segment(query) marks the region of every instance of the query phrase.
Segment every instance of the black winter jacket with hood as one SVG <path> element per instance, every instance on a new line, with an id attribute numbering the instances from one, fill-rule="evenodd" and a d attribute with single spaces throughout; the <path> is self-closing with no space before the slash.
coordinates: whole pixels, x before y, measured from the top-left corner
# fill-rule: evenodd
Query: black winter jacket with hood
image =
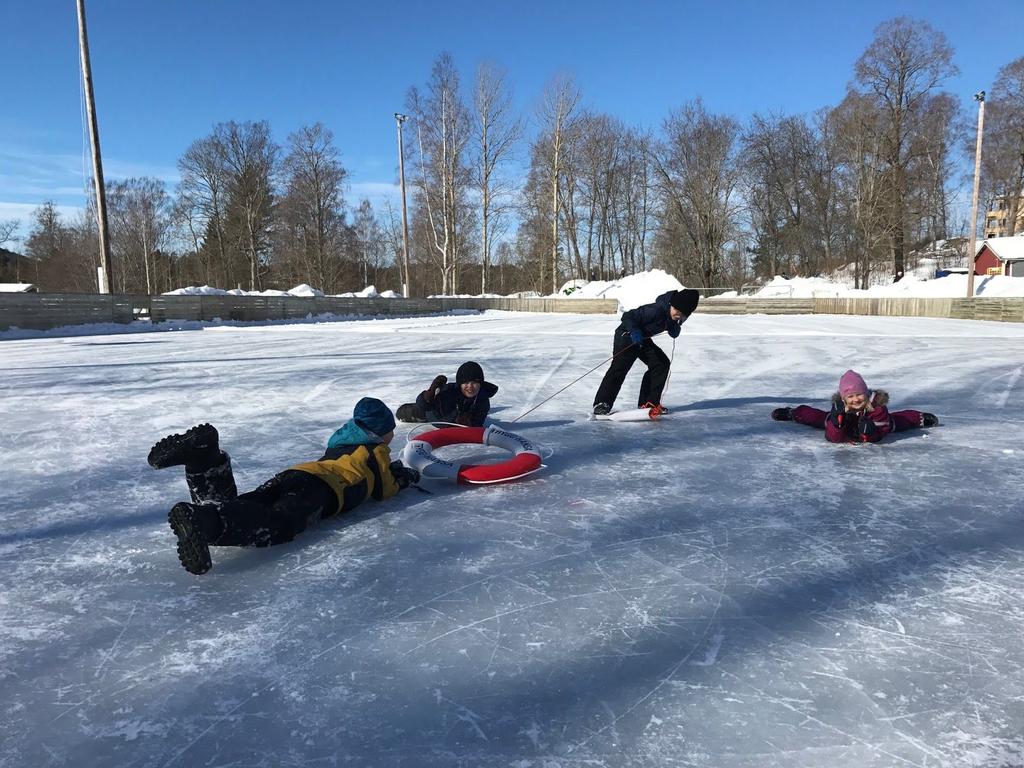
<path id="1" fill-rule="evenodd" d="M 465 426 L 483 426 L 490 409 L 490 399 L 498 392 L 498 386 L 485 380 L 475 398 L 468 398 L 464 395 L 459 384 L 452 382 L 442 387 L 435 397 L 433 404 L 427 403 L 422 392 L 417 398 L 417 406 L 423 410 L 429 420 L 435 420 L 461 424 Z"/>
<path id="2" fill-rule="evenodd" d="M 668 333 L 670 337 L 676 338 L 680 335 L 681 323 L 672 320 L 670 312 L 671 308 L 671 301 L 674 291 L 669 291 L 659 296 L 653 303 L 643 305 L 622 314 L 620 327 L 627 336 L 632 330 L 639 330 L 645 338 L 650 338 L 664 331 Z"/>

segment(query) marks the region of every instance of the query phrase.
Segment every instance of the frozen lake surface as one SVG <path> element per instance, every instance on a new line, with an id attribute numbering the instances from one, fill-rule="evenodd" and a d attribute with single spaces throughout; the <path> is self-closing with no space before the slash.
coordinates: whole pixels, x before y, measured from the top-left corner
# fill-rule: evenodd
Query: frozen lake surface
<path id="1" fill-rule="evenodd" d="M 1024 765 L 1024 380 L 1024 326 L 947 320 L 855 317 L 694 316 L 677 342 L 667 396 L 672 415 L 649 425 L 586 420 L 601 369 L 519 420 L 520 415 L 609 356 L 616 317 L 488 314 L 0 341 L 0 524 L 0 764 L 14 766 L 507 766 L 515 768 L 702 766 L 713 768 L 1016 766 Z M 364 394 L 396 406 L 468 358 L 478 360 L 499 391 L 491 417 L 545 447 L 547 469 L 515 485 L 466 488 L 434 484 L 324 523 L 289 544 L 269 549 L 213 549 L 214 570 L 198 578 L 180 568 L 166 521 L 169 506 L 188 497 L 180 469 L 150 470 L 145 455 L 155 439 L 205 420 L 217 425 L 243 491 L 290 465 L 319 457 L 327 438 Z M 891 394 L 892 405 L 936 412 L 942 427 L 893 435 L 880 445 L 830 446 L 819 431 L 769 420 L 771 407 L 805 402 L 823 407 L 848 366 Z M 642 367 L 637 364 L 617 405 L 633 406 Z M 450 453 L 500 459 L 480 447 Z"/>

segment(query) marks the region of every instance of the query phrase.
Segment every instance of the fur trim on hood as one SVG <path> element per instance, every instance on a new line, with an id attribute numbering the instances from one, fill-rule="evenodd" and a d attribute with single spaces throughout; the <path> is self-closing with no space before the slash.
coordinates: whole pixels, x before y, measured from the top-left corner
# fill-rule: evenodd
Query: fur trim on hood
<path id="1" fill-rule="evenodd" d="M 872 394 L 869 403 L 870 409 L 887 406 L 890 399 L 888 392 L 884 390 L 875 390 Z M 832 396 L 831 401 L 832 405 L 843 407 L 843 399 L 839 392 L 835 392 Z"/>

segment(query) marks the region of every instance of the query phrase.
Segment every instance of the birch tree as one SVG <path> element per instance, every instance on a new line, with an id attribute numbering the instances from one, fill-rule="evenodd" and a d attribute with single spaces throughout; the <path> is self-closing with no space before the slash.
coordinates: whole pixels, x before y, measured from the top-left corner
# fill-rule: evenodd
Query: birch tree
<path id="1" fill-rule="evenodd" d="M 499 167 L 511 159 L 516 144 L 522 133 L 522 122 L 513 114 L 511 93 L 504 70 L 486 62 L 478 66 L 474 94 L 474 124 L 476 144 L 475 180 L 480 199 L 481 250 L 481 293 L 487 293 L 492 246 L 495 236 L 500 228 L 500 218 L 505 208 L 499 202 L 510 193 L 509 183 L 500 178 Z"/>
<path id="2" fill-rule="evenodd" d="M 407 100 L 408 110 L 416 119 L 419 168 L 418 186 L 420 214 L 423 218 L 430 249 L 440 273 L 443 293 L 455 292 L 458 287 L 458 272 L 462 257 L 463 233 L 460 226 L 465 218 L 466 199 L 470 178 L 466 155 L 471 130 L 469 114 L 459 94 L 459 77 L 450 53 L 442 53 L 434 63 L 426 91 L 423 95 L 415 88 L 411 89 Z"/>
<path id="3" fill-rule="evenodd" d="M 163 181 L 151 177 L 133 178 L 111 182 L 107 186 L 108 213 L 111 227 L 112 254 L 117 262 L 114 272 L 120 284 L 119 293 L 144 292 L 151 295 L 160 291 L 155 255 L 162 249 L 170 224 L 170 204 Z"/>
<path id="4" fill-rule="evenodd" d="M 560 272 L 558 251 L 559 243 L 559 234 L 558 230 L 560 198 L 559 189 L 560 180 L 563 170 L 565 144 L 568 136 L 574 128 L 581 94 L 570 75 L 559 75 L 550 84 L 544 94 L 539 112 L 539 118 L 542 134 L 549 143 L 549 151 L 551 194 L 551 225 L 552 229 L 551 248 L 551 292 L 556 293 L 559 287 Z"/>

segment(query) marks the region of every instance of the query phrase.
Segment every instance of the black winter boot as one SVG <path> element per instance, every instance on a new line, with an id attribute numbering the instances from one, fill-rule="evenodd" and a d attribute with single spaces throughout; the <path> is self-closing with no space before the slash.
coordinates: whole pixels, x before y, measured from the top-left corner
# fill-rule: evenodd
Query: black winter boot
<path id="1" fill-rule="evenodd" d="M 223 504 L 238 497 L 237 489 L 233 476 L 230 458 L 225 452 L 221 451 L 215 464 L 206 466 L 199 470 L 195 464 L 190 465 L 186 464 L 185 471 L 186 478 L 193 504 Z"/>
<path id="2" fill-rule="evenodd" d="M 926 412 L 922 412 L 921 419 L 921 426 L 926 428 L 931 427 L 938 426 L 939 422 L 938 417 L 934 414 Z"/>
<path id="3" fill-rule="evenodd" d="M 426 421 L 422 412 L 415 403 L 407 403 L 399 406 L 395 413 L 397 421 L 408 423 L 422 423 Z"/>
<path id="4" fill-rule="evenodd" d="M 595 415 L 608 415 L 611 411 L 611 407 L 609 404 L 602 402 L 594 404 L 592 413 Z"/>
<path id="5" fill-rule="evenodd" d="M 200 424 L 181 434 L 174 434 L 160 440 L 151 448 L 148 458 L 148 464 L 157 469 L 186 464 L 214 463 L 220 453 L 217 430 L 210 424 Z"/>
<path id="6" fill-rule="evenodd" d="M 775 408 L 771 413 L 771 419 L 778 421 L 792 421 L 792 409 L 787 407 Z"/>
<path id="7" fill-rule="evenodd" d="M 168 522 L 177 539 L 177 553 L 182 566 L 189 572 L 196 575 L 203 575 L 211 569 L 212 563 L 208 543 L 217 539 L 223 526 L 219 518 L 217 508 L 211 505 L 198 505 L 182 502 L 173 506 L 168 516 Z"/>

